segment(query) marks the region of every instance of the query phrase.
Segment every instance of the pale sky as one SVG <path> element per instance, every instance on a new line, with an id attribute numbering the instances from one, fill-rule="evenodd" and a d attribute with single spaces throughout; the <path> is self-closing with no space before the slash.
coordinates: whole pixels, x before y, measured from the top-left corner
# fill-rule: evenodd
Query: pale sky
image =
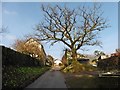
<path id="1" fill-rule="evenodd" d="M 35 33 L 33 29 L 37 23 L 38 25 L 38 23 L 43 20 L 43 14 L 40 9 L 42 3 L 43 4 L 49 4 L 53 5 L 57 4 L 62 6 L 66 3 L 64 2 L 60 2 L 54 3 L 48 2 L 50 3 L 40 2 L 6 2 L 2 2 L 2 4 L 0 2 L 0 6 L 1 4 L 2 6 L 2 25 L 9 27 L 7 29 L 8 31 L 0 36 L 1 39 L 2 37 L 2 42 L 0 42 L 0 44 L 1 44 L 7 47 L 11 47 L 15 39 L 19 39 L 24 38 L 24 35 Z M 94 54 L 92 53 L 96 50 L 99 50 L 104 51 L 104 52 L 109 54 L 115 52 L 115 48 L 116 50 L 118 47 L 118 3 L 116 2 L 102 2 L 102 9 L 104 12 L 104 14 L 103 14 L 105 18 L 107 17 L 111 26 L 112 27 L 108 28 L 101 32 L 100 37 L 101 37 L 100 40 L 101 40 L 103 44 L 103 48 L 95 47 L 88 47 L 86 48 L 90 50 L 85 52 L 81 51 L 80 52 L 80 53 L 89 54 Z M 50 47 L 50 44 L 48 43 L 42 43 L 44 47 L 46 53 L 51 55 L 56 58 L 61 59 L 63 54 L 63 50 L 65 47 L 64 45 L 60 43 L 56 44 L 55 45 Z M 71 2 L 67 3 L 67 6 L 71 7 L 69 8 L 74 8 L 84 3 L 79 2 L 75 3 L 73 2 L 69 3 Z M 89 5 L 91 4 L 86 2 L 86 3 L 83 4 Z M 0 16 L 1 18 L 1 14 Z"/>

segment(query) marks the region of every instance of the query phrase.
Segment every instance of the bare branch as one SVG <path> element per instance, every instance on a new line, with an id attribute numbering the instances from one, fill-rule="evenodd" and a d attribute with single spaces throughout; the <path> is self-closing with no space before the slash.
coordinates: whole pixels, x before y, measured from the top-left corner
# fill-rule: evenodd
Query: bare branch
<path id="1" fill-rule="evenodd" d="M 99 40 L 97 40 L 97 36 L 98 32 L 99 32 L 105 29 L 106 28 L 108 28 L 107 20 L 101 15 L 103 15 L 103 11 L 101 9 L 101 5 L 95 4 L 93 5 L 95 6 L 87 8 L 86 6 L 82 6 L 78 8 L 72 9 L 65 6 L 66 7 L 62 7 L 58 5 L 54 6 L 46 6 L 42 5 L 42 10 L 44 13 L 44 24 L 43 22 L 37 25 L 36 30 L 38 31 L 36 35 L 41 41 L 44 40 L 48 41 L 52 41 L 51 45 L 53 45 L 58 42 L 61 42 L 68 46 L 71 50 L 76 52 L 78 50 L 83 46 L 86 45 L 92 45 L 90 46 L 98 45 L 100 46 L 101 44 Z"/>

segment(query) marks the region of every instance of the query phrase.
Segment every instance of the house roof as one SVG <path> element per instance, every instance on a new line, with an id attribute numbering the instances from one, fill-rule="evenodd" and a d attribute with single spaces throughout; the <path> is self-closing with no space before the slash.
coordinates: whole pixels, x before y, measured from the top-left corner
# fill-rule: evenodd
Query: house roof
<path id="1" fill-rule="evenodd" d="M 37 41 L 39 40 L 35 38 L 29 38 L 26 42 L 26 43 L 30 43 L 33 42 L 37 43 L 41 45 L 41 43 Z"/>
<path id="2" fill-rule="evenodd" d="M 26 44 L 34 44 L 35 45 L 36 44 L 40 49 L 41 50 L 42 48 L 43 53 L 46 55 L 43 45 L 39 42 L 37 38 L 29 38 L 26 42 Z"/>

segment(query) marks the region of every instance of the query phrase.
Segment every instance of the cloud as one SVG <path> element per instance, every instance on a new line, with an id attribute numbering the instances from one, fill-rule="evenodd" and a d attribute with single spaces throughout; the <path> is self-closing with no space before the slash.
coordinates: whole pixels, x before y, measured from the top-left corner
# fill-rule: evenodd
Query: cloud
<path id="1" fill-rule="evenodd" d="M 2 40 L 12 40 L 13 41 L 17 39 L 16 36 L 9 34 L 5 34 L 5 33 L 0 36 L 2 36 Z"/>
<path id="2" fill-rule="evenodd" d="M 5 9 L 4 11 L 3 9 L 3 13 L 9 15 L 17 15 L 17 12 L 13 11 L 9 11 Z"/>

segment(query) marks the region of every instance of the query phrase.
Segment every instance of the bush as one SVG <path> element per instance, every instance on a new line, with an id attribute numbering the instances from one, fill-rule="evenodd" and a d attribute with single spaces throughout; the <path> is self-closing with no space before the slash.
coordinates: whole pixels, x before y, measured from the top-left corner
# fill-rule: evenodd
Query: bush
<path id="1" fill-rule="evenodd" d="M 103 59 L 98 61 L 98 68 L 101 70 L 109 70 L 120 69 L 120 57 L 114 56 L 109 58 Z"/>
<path id="2" fill-rule="evenodd" d="M 83 71 L 91 71 L 96 70 L 96 68 L 88 64 L 82 64 L 77 61 L 73 61 L 71 65 L 68 66 L 62 71 L 66 73 L 66 72 L 75 73 Z"/>

